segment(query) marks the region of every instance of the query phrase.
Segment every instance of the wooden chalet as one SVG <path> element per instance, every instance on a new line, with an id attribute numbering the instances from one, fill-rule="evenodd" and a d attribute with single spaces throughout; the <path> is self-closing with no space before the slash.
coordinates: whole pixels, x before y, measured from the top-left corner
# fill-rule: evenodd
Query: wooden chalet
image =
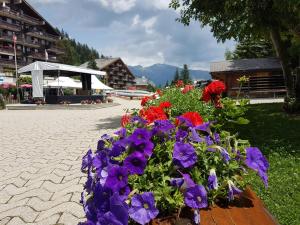
<path id="1" fill-rule="evenodd" d="M 135 77 L 124 62 L 123 62 L 121 58 L 101 58 L 95 60 L 100 71 L 105 71 L 107 74 L 107 85 L 115 89 L 126 89 L 129 87 L 133 86 L 135 83 Z M 80 66 L 87 68 L 86 67 L 88 66 L 88 62 L 87 62 Z"/>
<path id="2" fill-rule="evenodd" d="M 251 59 L 231 60 L 216 62 L 212 62 L 210 66 L 210 73 L 213 79 L 222 81 L 226 84 L 227 88 L 227 95 L 231 97 L 236 97 L 238 93 L 240 84 L 239 85 L 238 79 L 243 76 L 249 77 L 249 82 L 247 82 L 243 85 L 241 94 L 245 96 L 257 98 L 262 97 L 276 97 L 285 95 L 286 91 L 283 74 L 280 62 L 277 58 L 258 58 L 256 59 Z"/>
<path id="3" fill-rule="evenodd" d="M 14 74 L 15 67 L 13 41 L 14 34 L 16 38 L 16 51 L 18 68 L 36 61 L 41 61 L 58 62 L 57 57 L 60 54 L 64 54 L 63 50 L 58 48 L 56 44 L 60 37 L 60 33 L 54 28 L 25 0 L 0 0 L 0 73 L 3 73 L 8 76 Z"/>

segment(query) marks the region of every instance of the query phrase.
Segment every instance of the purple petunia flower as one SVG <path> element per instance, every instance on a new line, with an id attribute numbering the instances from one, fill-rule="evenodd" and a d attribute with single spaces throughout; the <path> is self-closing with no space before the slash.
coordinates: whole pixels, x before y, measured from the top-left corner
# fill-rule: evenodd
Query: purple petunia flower
<path id="1" fill-rule="evenodd" d="M 214 144 L 214 143 L 211 137 L 209 135 L 205 137 L 205 142 L 207 146 L 210 146 Z"/>
<path id="2" fill-rule="evenodd" d="M 226 149 L 222 148 L 221 147 L 220 151 L 223 158 L 226 163 L 232 158 L 230 156 Z"/>
<path id="3" fill-rule="evenodd" d="M 245 163 L 247 166 L 255 171 L 257 171 L 259 176 L 260 176 L 264 183 L 267 188 L 268 184 L 268 180 L 267 171 L 269 167 L 269 163 L 268 162 L 259 149 L 255 147 L 248 147 L 250 148 L 246 148 L 246 158 Z"/>
<path id="4" fill-rule="evenodd" d="M 147 160 L 144 155 L 144 154 L 137 151 L 128 156 L 124 161 L 124 165 L 128 170 L 130 174 L 136 174 L 140 175 L 143 174 L 145 168 L 147 164 Z"/>
<path id="5" fill-rule="evenodd" d="M 180 188 L 184 183 L 184 179 L 182 178 L 171 178 L 170 182 L 171 186 L 172 186 Z"/>
<path id="6" fill-rule="evenodd" d="M 123 128 L 122 126 L 122 128 L 114 133 L 116 135 L 120 138 L 122 139 L 126 137 L 127 132 L 126 128 Z"/>
<path id="7" fill-rule="evenodd" d="M 131 148 L 135 151 L 138 151 L 142 153 L 147 157 L 151 157 L 152 153 L 153 153 L 154 145 L 151 141 L 146 141 L 141 144 L 139 145 L 132 144 L 130 148 Z"/>
<path id="8" fill-rule="evenodd" d="M 181 167 L 186 168 L 192 167 L 197 161 L 197 156 L 195 150 L 192 145 L 179 142 L 176 142 L 174 146 L 173 156 L 173 160 L 174 164 Z"/>
<path id="9" fill-rule="evenodd" d="M 192 122 L 188 119 L 182 116 L 180 116 L 176 118 L 178 119 L 180 123 L 178 123 L 182 126 L 185 125 L 187 127 L 194 127 Z"/>
<path id="10" fill-rule="evenodd" d="M 108 212 L 102 215 L 100 214 L 98 218 L 99 224 L 102 225 L 102 224 L 104 225 L 108 224 L 117 225 L 123 225 L 123 223 L 122 223 L 116 218 L 114 214 L 109 211 Z"/>
<path id="11" fill-rule="evenodd" d="M 184 142 L 184 141 L 188 136 L 188 132 L 184 130 L 180 129 L 178 129 L 177 133 L 176 131 L 176 135 L 175 138 L 176 136 L 176 141 L 179 142 Z"/>
<path id="12" fill-rule="evenodd" d="M 185 174 L 179 171 L 178 172 L 182 175 L 184 182 L 182 186 L 183 189 L 190 188 L 190 187 L 194 187 L 196 185 L 195 183 L 191 178 L 189 174 Z"/>
<path id="13" fill-rule="evenodd" d="M 146 142 L 150 141 L 151 137 L 151 132 L 144 128 L 137 128 L 133 133 L 128 139 L 133 143 L 136 145 L 139 145 L 145 142 Z"/>
<path id="14" fill-rule="evenodd" d="M 116 157 L 120 156 L 124 151 L 125 153 L 128 144 L 128 140 L 126 139 L 121 139 L 119 140 L 114 143 L 112 148 L 109 154 L 112 157 Z"/>
<path id="15" fill-rule="evenodd" d="M 99 212 L 104 213 L 110 210 L 110 199 L 113 193 L 113 191 L 108 187 L 103 186 L 99 183 L 96 183 L 95 188 L 93 194 L 93 203 Z"/>
<path id="16" fill-rule="evenodd" d="M 210 127 L 213 122 L 208 122 L 204 123 L 195 127 L 196 131 L 197 130 L 203 131 L 209 133 L 211 132 Z"/>
<path id="17" fill-rule="evenodd" d="M 122 201 L 128 200 L 127 199 L 131 191 L 129 186 L 126 186 L 122 188 L 119 190 L 119 196 Z"/>
<path id="18" fill-rule="evenodd" d="M 97 154 L 96 155 L 93 160 L 93 166 L 96 168 L 98 175 L 101 173 L 102 169 L 108 166 L 109 164 L 109 159 L 106 152 L 102 151 Z"/>
<path id="19" fill-rule="evenodd" d="M 120 221 L 122 225 L 127 225 L 128 223 L 128 217 L 129 219 L 128 210 L 128 206 L 125 202 L 121 200 L 120 196 L 116 193 L 114 193 L 112 197 L 110 199 L 110 212 Z"/>
<path id="20" fill-rule="evenodd" d="M 216 144 L 220 144 L 221 143 L 221 139 L 219 134 L 218 133 L 214 133 L 214 140 Z"/>
<path id="21" fill-rule="evenodd" d="M 93 183 L 94 177 L 94 173 L 93 175 L 92 171 L 89 170 L 88 172 L 88 176 L 84 186 L 84 189 L 88 192 L 86 193 L 90 194 L 93 188 L 94 181 Z"/>
<path id="22" fill-rule="evenodd" d="M 154 197 L 152 192 L 146 192 L 140 195 L 134 195 L 131 200 L 131 206 L 129 210 L 129 216 L 136 222 L 142 225 L 143 225 L 149 222 L 156 217 L 159 213 L 158 209 L 155 206 L 155 202 Z"/>
<path id="23" fill-rule="evenodd" d="M 106 179 L 105 186 L 106 187 L 110 188 L 112 191 L 117 192 L 122 188 L 126 186 L 128 182 L 128 171 L 126 167 L 116 166 L 111 166 L 108 170 L 108 175 Z"/>
<path id="24" fill-rule="evenodd" d="M 196 129 L 191 127 L 192 128 L 189 128 L 192 134 L 190 138 L 191 141 L 199 143 L 205 141 L 201 138 L 200 137 L 198 133 L 197 133 Z"/>
<path id="25" fill-rule="evenodd" d="M 242 193 L 242 191 L 234 185 L 234 184 L 230 179 L 228 182 L 228 186 L 229 190 L 228 195 L 229 201 L 233 200 L 234 199 L 234 195 L 238 195 Z"/>
<path id="26" fill-rule="evenodd" d="M 184 195 L 184 201 L 186 205 L 194 209 L 205 208 L 208 206 L 207 195 L 207 193 L 203 185 L 196 185 L 193 187 L 187 188 L 187 189 Z"/>
<path id="27" fill-rule="evenodd" d="M 86 154 L 82 159 L 82 163 L 81 170 L 84 171 L 87 167 L 89 171 L 90 167 L 91 168 L 93 160 L 93 154 L 91 149 L 89 149 L 89 150 Z"/>
<path id="28" fill-rule="evenodd" d="M 157 120 L 159 121 L 155 121 L 154 124 L 153 133 L 154 135 L 163 134 L 169 133 L 171 130 L 175 129 L 175 126 L 171 121 L 167 120 Z"/>
<path id="29" fill-rule="evenodd" d="M 147 120 L 145 120 L 142 118 L 138 116 L 133 116 L 131 119 L 131 123 L 144 126 L 145 125 L 147 124 Z"/>
<path id="30" fill-rule="evenodd" d="M 218 189 L 218 182 L 215 169 L 211 169 L 210 172 L 210 174 L 208 178 L 208 188 L 211 190 L 216 189 L 214 190 Z"/>
<path id="31" fill-rule="evenodd" d="M 97 146 L 97 151 L 101 151 L 105 149 L 105 141 L 101 140 L 99 140 Z"/>

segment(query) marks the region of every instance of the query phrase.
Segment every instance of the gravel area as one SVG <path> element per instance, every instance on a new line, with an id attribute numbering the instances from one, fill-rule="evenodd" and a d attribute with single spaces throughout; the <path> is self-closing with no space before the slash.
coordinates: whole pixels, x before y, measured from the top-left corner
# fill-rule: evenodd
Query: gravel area
<path id="1" fill-rule="evenodd" d="M 94 149 L 100 136 L 105 133 L 111 133 L 120 126 L 120 118 L 124 113 L 124 109 L 139 108 L 139 101 L 114 98 L 115 102 L 121 104 L 115 107 L 91 110 L 56 110 L 0 111 L 0 225 L 13 224 L 19 225 L 26 224 L 68 224 L 73 225 L 84 219 L 83 207 L 79 204 L 80 195 L 86 177 L 80 172 L 81 160 L 84 153 L 90 148 Z"/>

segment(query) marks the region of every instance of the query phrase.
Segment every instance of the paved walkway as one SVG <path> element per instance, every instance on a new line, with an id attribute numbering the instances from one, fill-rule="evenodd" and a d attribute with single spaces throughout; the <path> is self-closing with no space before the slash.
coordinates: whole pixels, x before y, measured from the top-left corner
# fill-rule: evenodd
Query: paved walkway
<path id="1" fill-rule="evenodd" d="M 32 224 L 49 225 L 58 224 L 75 225 L 85 217 L 79 201 L 85 177 L 80 171 L 82 155 L 90 148 L 95 148 L 98 138 L 106 132 L 110 133 L 119 127 L 121 115 L 124 114 L 124 109 L 138 107 L 139 102 L 120 99 L 114 99 L 122 105 L 116 107 L 93 110 L 17 111 L 0 111 L 0 225 L 13 225 Z"/>

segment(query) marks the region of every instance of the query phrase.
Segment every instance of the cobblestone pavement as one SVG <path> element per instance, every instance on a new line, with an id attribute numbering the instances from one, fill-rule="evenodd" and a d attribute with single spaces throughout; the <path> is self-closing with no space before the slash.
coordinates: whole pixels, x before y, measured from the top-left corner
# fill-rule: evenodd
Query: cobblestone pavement
<path id="1" fill-rule="evenodd" d="M 138 102 L 119 99 L 114 99 L 122 105 L 109 108 L 90 110 L 19 111 L 0 111 L 0 225 L 6 225 L 38 224 L 42 225 L 59 224 L 73 225 L 84 219 L 84 214 L 79 201 L 85 178 L 80 171 L 82 155 L 90 148 L 95 148 L 97 141 L 101 135 L 107 132 L 112 133 L 112 131 L 119 127 L 121 115 L 124 114 L 124 109 L 138 107 Z"/>

